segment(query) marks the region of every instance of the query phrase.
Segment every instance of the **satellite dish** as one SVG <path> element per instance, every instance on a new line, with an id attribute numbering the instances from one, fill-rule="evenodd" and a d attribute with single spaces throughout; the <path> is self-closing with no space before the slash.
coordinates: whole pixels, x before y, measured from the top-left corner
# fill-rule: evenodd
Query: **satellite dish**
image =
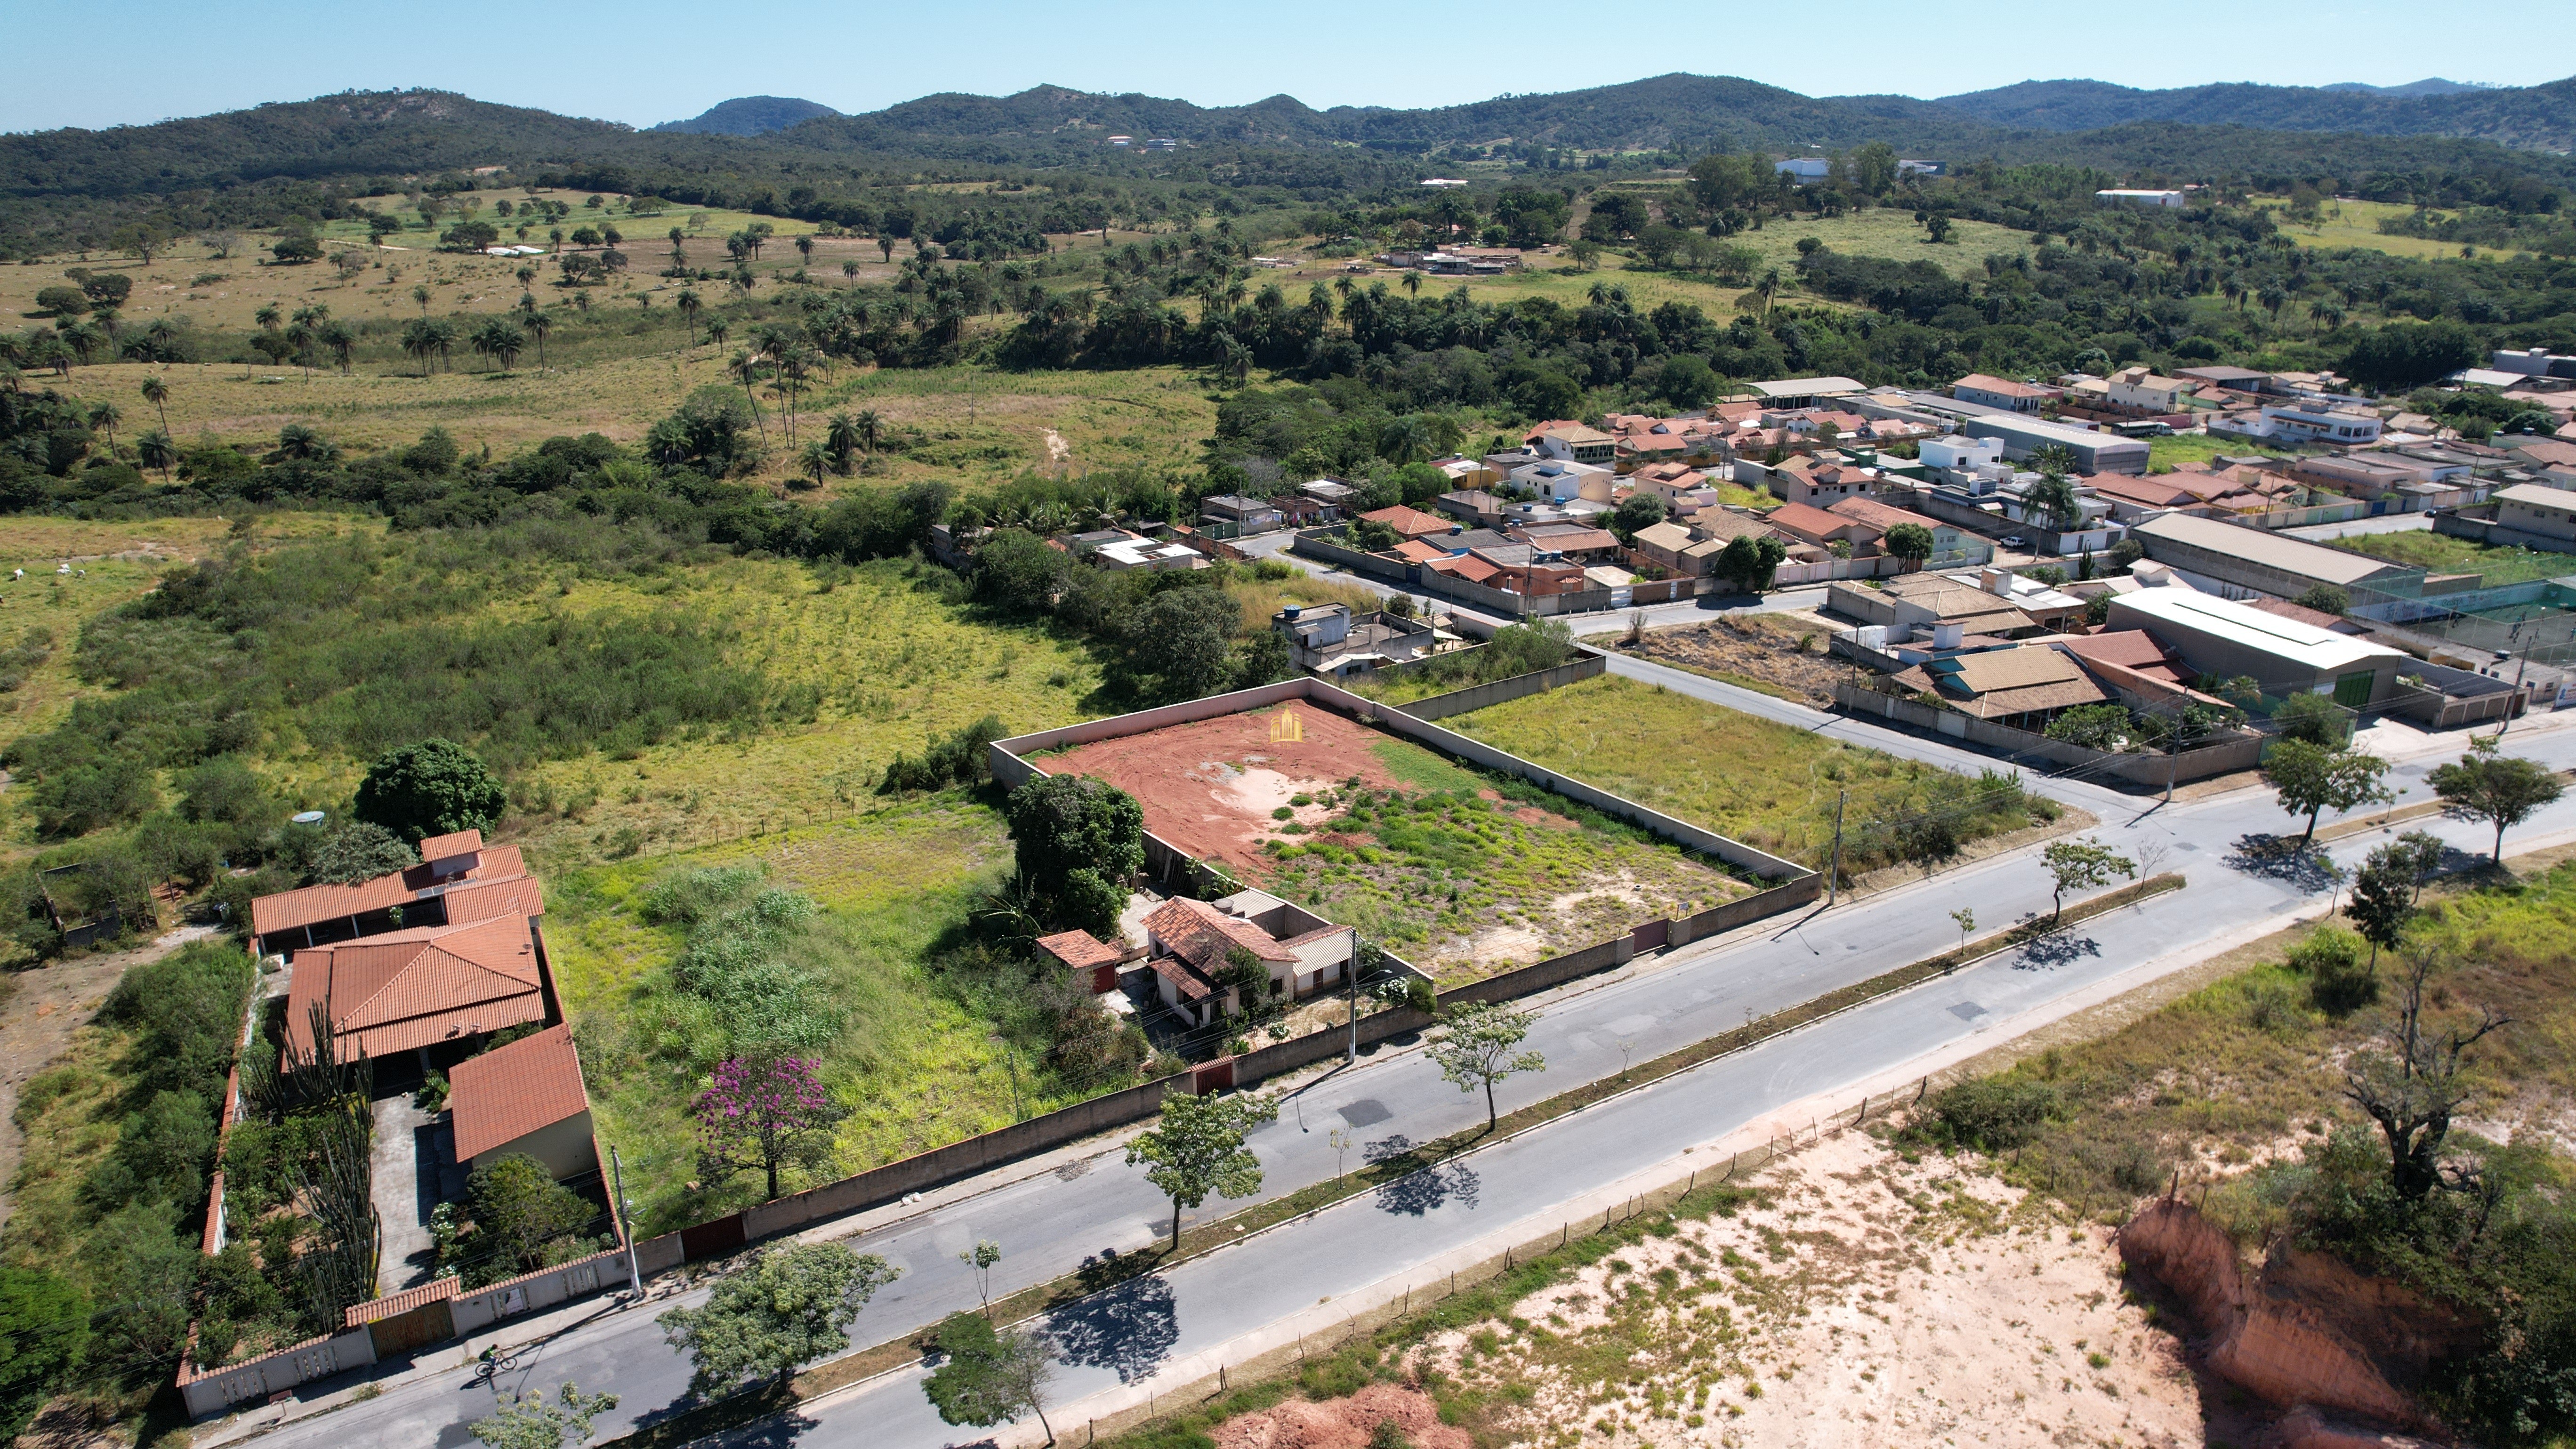
<path id="1" fill-rule="evenodd" d="M 318 810 L 307 810 L 291 816 L 292 823 L 303 825 L 318 825 L 326 819 L 326 812 Z"/>

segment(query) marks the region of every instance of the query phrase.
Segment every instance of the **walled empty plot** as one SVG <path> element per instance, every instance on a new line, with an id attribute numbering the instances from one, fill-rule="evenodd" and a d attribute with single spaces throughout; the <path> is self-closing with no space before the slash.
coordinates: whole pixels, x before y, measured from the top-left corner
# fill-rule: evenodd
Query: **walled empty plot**
<path id="1" fill-rule="evenodd" d="M 1526 784 L 1490 780 L 1433 751 L 1301 700 L 1088 744 L 1036 761 L 1051 772 L 1094 775 L 1139 797 L 1149 830 L 1181 851 L 1347 924 L 1452 985 L 1615 937 L 1641 922 L 1693 913 L 1749 894 L 1757 887 L 1700 856 Z"/>

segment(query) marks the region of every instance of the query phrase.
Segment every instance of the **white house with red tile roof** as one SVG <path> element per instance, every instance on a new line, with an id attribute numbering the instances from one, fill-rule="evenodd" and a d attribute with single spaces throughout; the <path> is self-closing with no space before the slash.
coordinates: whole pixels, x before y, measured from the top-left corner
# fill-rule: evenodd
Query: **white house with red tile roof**
<path id="1" fill-rule="evenodd" d="M 1235 1013 L 1244 1007 L 1236 987 L 1220 984 L 1230 957 L 1239 948 L 1266 970 L 1274 994 L 1297 1000 L 1341 982 L 1353 961 L 1357 938 L 1352 927 L 1325 922 L 1262 892 L 1246 890 L 1212 903 L 1177 897 L 1166 901 L 1144 916 L 1147 961 L 1165 1005 L 1200 1026 L 1211 1024 L 1219 1013 Z"/>
<path id="2" fill-rule="evenodd" d="M 599 1171 L 598 1151 L 577 1048 L 567 1025 L 557 1025 L 458 1063 L 451 1072 L 448 1101 L 457 1162 L 472 1170 L 514 1152 L 536 1158 L 557 1181 Z"/>

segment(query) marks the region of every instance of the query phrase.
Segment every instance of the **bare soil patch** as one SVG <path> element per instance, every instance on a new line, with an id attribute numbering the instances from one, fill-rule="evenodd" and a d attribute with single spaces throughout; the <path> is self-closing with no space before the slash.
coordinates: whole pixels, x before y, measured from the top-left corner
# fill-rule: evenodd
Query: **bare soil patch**
<path id="1" fill-rule="evenodd" d="M 1319 823 L 1331 813 L 1324 805 L 1291 806 L 1294 795 L 1325 793 L 1355 778 L 1368 787 L 1388 790 L 1399 783 L 1371 748 L 1383 737 L 1343 715 L 1294 702 L 1282 709 L 1241 713 L 1080 746 L 1044 763 L 1050 771 L 1098 777 L 1137 796 L 1152 832 L 1198 860 L 1220 860 L 1239 873 L 1264 871 L 1262 845 L 1281 834 L 1273 811 L 1288 807 L 1304 826 Z"/>
<path id="2" fill-rule="evenodd" d="M 1782 616 L 1767 615 L 1725 615 L 1706 621 L 1647 631 L 1638 645 L 1623 647 L 1633 655 L 1822 706 L 1831 704 L 1833 685 L 1849 671 L 1825 653 L 1825 633 Z"/>
<path id="3" fill-rule="evenodd" d="M 2221 1440 L 2250 1443 L 2252 1426 L 2219 1422 L 2175 1342 L 2123 1295 L 2118 1251 L 2107 1229 L 2069 1222 L 2051 1206 L 1939 1155 L 1910 1160 L 1866 1134 L 1846 1132 L 1783 1160 L 1760 1176 L 1761 1200 L 1622 1250 L 1517 1303 L 1506 1319 L 1433 1338 L 1416 1363 L 1483 1392 L 1488 1424 L 1522 1442 L 1572 1446 L 1829 1446 L 1869 1449 L 1891 1444 L 2195 1446 Z"/>

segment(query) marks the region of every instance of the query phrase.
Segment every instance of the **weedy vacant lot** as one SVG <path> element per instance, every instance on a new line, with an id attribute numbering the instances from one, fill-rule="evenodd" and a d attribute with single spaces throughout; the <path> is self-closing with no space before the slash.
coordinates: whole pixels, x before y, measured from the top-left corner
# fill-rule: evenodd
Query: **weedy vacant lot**
<path id="1" fill-rule="evenodd" d="M 687 1016 L 667 973 L 688 934 L 682 926 L 648 919 L 642 903 L 649 888 L 690 871 L 751 865 L 772 885 L 802 893 L 821 909 L 820 946 L 802 954 L 843 1012 L 841 1029 L 822 1053 L 822 1075 L 847 1116 L 837 1128 L 831 1159 L 797 1175 L 798 1188 L 1010 1124 L 1014 1089 L 993 1022 L 944 985 L 922 958 L 934 942 L 963 923 L 976 895 L 994 885 L 1011 860 L 1005 829 L 991 804 L 954 792 L 879 807 L 855 816 L 657 857 L 563 871 L 548 879 L 548 942 L 568 1015 L 575 1023 L 602 1143 L 618 1145 L 647 1232 L 667 1230 L 757 1200 L 756 1174 L 718 1185 L 700 1181 L 689 1103 L 701 1082 L 682 1078 L 668 1059 L 687 1045 L 659 1040 Z M 1031 1111 L 1064 1104 L 1040 1097 Z M 1029 1062 L 1019 1069 L 1036 1086 Z"/>
<path id="2" fill-rule="evenodd" d="M 1487 778 L 1413 742 L 1380 733 L 1334 712 L 1301 705 L 1250 712 L 1082 746 L 1046 760 L 1048 769 L 1098 776 L 1140 796 L 1148 829 L 1198 858 L 1222 862 L 1247 882 L 1283 894 L 1379 942 L 1452 985 L 1622 934 L 1637 922 L 1695 912 L 1751 892 L 1754 886 L 1679 848 L 1528 784 Z"/>
<path id="3" fill-rule="evenodd" d="M 1605 676 L 1442 721 L 1446 727 L 1777 855 L 1822 868 L 1832 845 L 1837 797 L 1846 794 L 1844 868 L 1853 874 L 1902 860 L 1937 860 L 1970 842 L 2055 818 L 2055 806 L 2022 790 L 2016 778 L 1988 773 L 1982 780 L 1836 741 L 1621 677 Z"/>

